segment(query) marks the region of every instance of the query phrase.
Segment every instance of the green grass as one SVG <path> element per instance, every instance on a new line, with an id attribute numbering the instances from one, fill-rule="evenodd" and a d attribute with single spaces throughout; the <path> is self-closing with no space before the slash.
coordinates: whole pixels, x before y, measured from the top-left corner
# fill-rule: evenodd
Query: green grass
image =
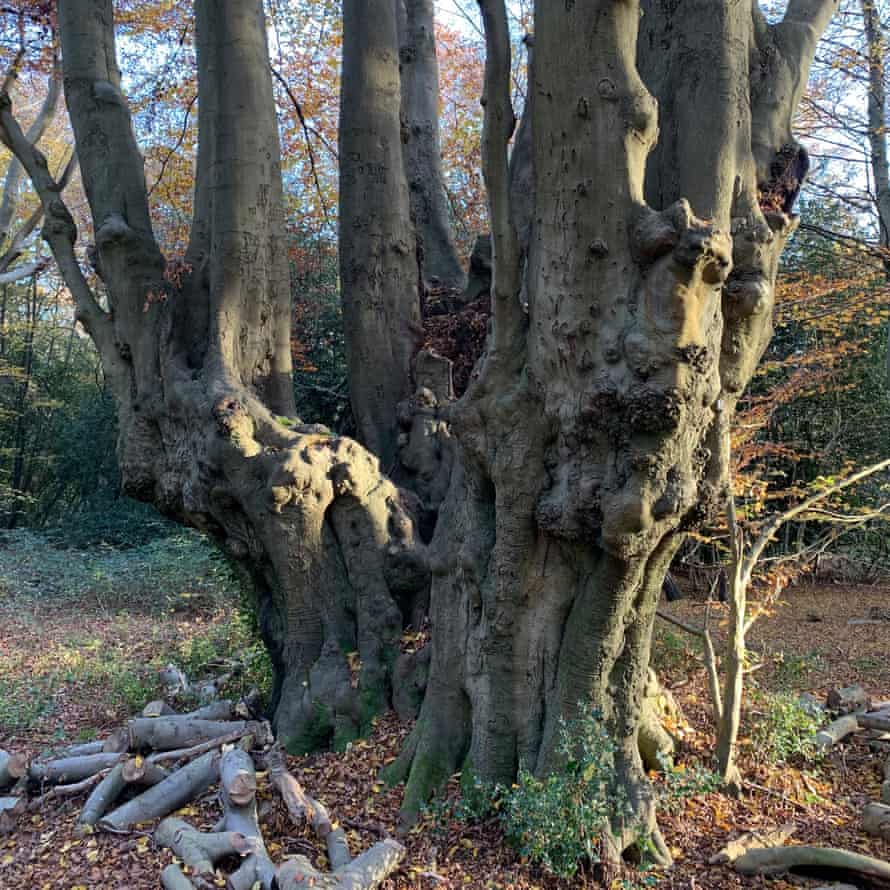
<path id="1" fill-rule="evenodd" d="M 19 531 L 2 536 L 0 558 L 0 611 L 20 628 L 20 643 L 0 648 L 0 732 L 24 731 L 57 723 L 70 703 L 86 704 L 101 724 L 114 715 L 125 716 L 139 711 L 146 703 L 161 696 L 157 670 L 173 662 L 193 681 L 209 679 L 223 673 L 220 663 L 239 661 L 243 669 L 223 692 L 234 697 L 255 687 L 267 696 L 271 685 L 271 663 L 255 631 L 255 620 L 244 605 L 248 601 L 227 564 L 213 546 L 194 533 L 184 532 L 125 550 L 99 546 L 88 550 L 59 549 L 34 532 Z M 83 730 L 95 736 L 94 726 Z"/>

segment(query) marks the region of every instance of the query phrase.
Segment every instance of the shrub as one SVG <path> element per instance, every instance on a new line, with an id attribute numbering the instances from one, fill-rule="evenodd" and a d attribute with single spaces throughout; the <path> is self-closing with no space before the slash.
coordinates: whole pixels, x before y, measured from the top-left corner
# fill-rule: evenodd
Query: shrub
<path id="1" fill-rule="evenodd" d="M 770 761 L 775 763 L 796 760 L 811 762 L 818 759 L 819 752 L 814 740 L 821 724 L 821 715 L 807 708 L 791 693 L 781 692 L 774 694 L 758 694 L 754 699 L 759 715 L 754 734 L 754 741 L 758 748 Z"/>
<path id="2" fill-rule="evenodd" d="M 599 863 L 603 840 L 611 828 L 611 824 L 629 814 L 627 799 L 615 781 L 614 748 L 597 710 L 586 707 L 577 719 L 560 727 L 558 752 L 564 766 L 543 779 L 538 779 L 524 767 L 520 768 L 516 784 L 509 789 L 499 789 L 498 808 L 507 839 L 521 854 L 555 875 L 564 878 L 573 878 L 582 862 Z"/>

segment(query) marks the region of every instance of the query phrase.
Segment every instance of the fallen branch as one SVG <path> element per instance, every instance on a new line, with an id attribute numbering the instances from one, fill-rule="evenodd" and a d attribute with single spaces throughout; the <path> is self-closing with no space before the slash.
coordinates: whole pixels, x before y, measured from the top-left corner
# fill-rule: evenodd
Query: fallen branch
<path id="1" fill-rule="evenodd" d="M 244 736 L 260 725 L 242 721 L 235 722 L 206 720 L 185 715 L 176 715 L 168 717 L 148 718 L 141 717 L 130 720 L 127 725 L 130 750 L 151 749 L 157 751 L 165 751 L 189 748 L 209 740 L 239 732 Z"/>
<path id="2" fill-rule="evenodd" d="M 174 709 L 163 700 L 155 700 L 146 705 L 141 712 L 141 717 L 154 718 L 165 716 L 171 716 L 177 713 Z"/>
<path id="3" fill-rule="evenodd" d="M 116 832 L 126 832 L 134 825 L 166 816 L 183 806 L 205 790 L 217 780 L 219 775 L 219 755 L 215 752 L 208 753 L 184 767 L 172 773 L 165 779 L 101 819 L 97 826 L 103 829 Z"/>
<path id="4" fill-rule="evenodd" d="M 321 873 L 313 867 L 306 857 L 297 856 L 286 861 L 279 870 L 277 880 L 278 890 L 335 890 L 374 890 L 399 866 L 405 854 L 405 848 L 393 839 L 388 839 L 376 844 L 344 866 L 329 874 Z"/>
<path id="5" fill-rule="evenodd" d="M 824 871 L 834 878 L 839 871 L 867 880 L 880 881 L 882 886 L 890 887 L 890 864 L 874 858 L 839 849 L 808 846 L 784 846 L 750 850 L 735 861 L 735 871 L 748 875 L 778 875 L 804 868 L 811 877 L 813 871 Z"/>
<path id="6" fill-rule="evenodd" d="M 325 842 L 331 867 L 334 871 L 350 862 L 352 858 L 345 833 L 342 828 L 334 826 L 325 807 L 317 801 L 308 796 L 298 781 L 287 771 L 281 749 L 275 746 L 267 758 L 270 779 L 279 791 L 293 821 L 298 825 L 304 820 L 308 821 L 317 837 Z"/>
<path id="7" fill-rule="evenodd" d="M 871 729 L 886 732 L 890 732 L 890 713 L 884 712 L 873 712 L 869 713 L 856 715 L 859 725 L 865 729 Z"/>
<path id="8" fill-rule="evenodd" d="M 117 753 L 100 753 L 77 757 L 73 757 L 47 761 L 36 761 L 31 764 L 28 771 L 29 778 L 32 782 L 40 784 L 61 784 L 81 781 L 113 767 L 121 760 L 121 755 Z"/>
<path id="9" fill-rule="evenodd" d="M 195 886 L 182 870 L 178 864 L 171 864 L 163 869 L 161 876 L 162 885 L 165 890 L 195 890 Z"/>
<path id="10" fill-rule="evenodd" d="M 148 787 L 155 785 L 167 778 L 171 774 L 158 764 L 141 757 L 129 758 L 123 765 L 123 778 L 129 784 L 140 785 Z"/>
<path id="11" fill-rule="evenodd" d="M 103 740 L 97 740 L 92 742 L 80 743 L 67 747 L 59 752 L 59 756 L 67 758 L 102 753 L 104 744 Z"/>
<path id="12" fill-rule="evenodd" d="M 78 822 L 83 825 L 95 825 L 99 820 L 116 802 L 123 792 L 127 784 L 123 774 L 125 763 L 122 761 L 112 768 L 92 792 L 82 810 Z"/>
<path id="13" fill-rule="evenodd" d="M 90 789 L 101 781 L 110 770 L 103 770 L 76 783 L 64 785 L 55 785 L 45 793 L 31 800 L 28 805 L 28 811 L 33 812 L 39 809 L 50 800 L 76 795 Z"/>

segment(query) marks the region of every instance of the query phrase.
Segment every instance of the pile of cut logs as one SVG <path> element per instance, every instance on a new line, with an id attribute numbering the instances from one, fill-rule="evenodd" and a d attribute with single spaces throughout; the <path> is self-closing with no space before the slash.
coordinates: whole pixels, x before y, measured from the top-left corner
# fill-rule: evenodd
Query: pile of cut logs
<path id="1" fill-rule="evenodd" d="M 778 875 L 788 873 L 822 874 L 847 877 L 860 886 L 890 888 L 890 863 L 847 850 L 800 845 L 784 845 L 795 826 L 784 826 L 779 830 L 769 833 L 749 833 L 729 844 L 721 853 L 727 858 L 713 861 L 731 861 L 738 872 L 751 875 Z M 824 753 L 853 733 L 867 732 L 870 746 L 885 757 L 881 801 L 868 803 L 863 811 L 862 826 L 864 833 L 890 841 L 890 701 L 873 704 L 864 689 L 859 685 L 830 690 L 826 700 L 826 710 L 836 718 L 815 736 L 816 745 Z M 804 704 L 819 704 L 810 695 Z"/>
<path id="2" fill-rule="evenodd" d="M 78 818 L 81 829 L 125 833 L 160 819 L 153 836 L 157 846 L 171 849 L 179 861 L 163 870 L 162 883 L 167 890 L 213 887 L 219 866 L 235 865 L 227 877 L 228 890 L 300 890 L 334 888 L 341 890 L 372 890 L 399 866 L 406 850 L 393 839 L 385 839 L 353 858 L 345 832 L 334 824 L 322 804 L 310 798 L 288 769 L 267 722 L 254 719 L 250 702 L 219 700 L 182 715 L 162 701 L 154 702 L 105 740 L 71 746 L 52 757 L 32 761 L 0 750 L 0 795 L 0 830 L 0 834 L 14 832 L 18 819 L 54 800 L 90 792 Z M 257 810 L 257 762 L 264 768 L 296 825 L 307 821 L 326 848 L 331 872 L 320 872 L 303 856 L 292 857 L 275 866 L 263 841 Z M 201 832 L 173 814 L 215 785 L 219 788 L 222 816 L 213 832 Z"/>

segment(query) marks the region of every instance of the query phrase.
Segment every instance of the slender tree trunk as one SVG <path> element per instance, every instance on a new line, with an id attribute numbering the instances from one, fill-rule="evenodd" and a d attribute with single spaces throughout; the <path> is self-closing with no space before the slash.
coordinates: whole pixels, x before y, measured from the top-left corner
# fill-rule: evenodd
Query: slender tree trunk
<path id="1" fill-rule="evenodd" d="M 413 395 L 411 365 L 422 335 L 416 239 L 410 216 L 410 203 L 403 156 L 400 115 L 401 101 L 396 0 L 343 0 L 344 39 L 340 123 L 340 271 L 352 407 L 361 441 L 378 456 L 387 472 L 395 468 L 398 432 L 397 405 Z"/>
<path id="2" fill-rule="evenodd" d="M 35 277 L 31 282 L 26 301 L 26 310 L 25 333 L 21 366 L 21 375 L 14 410 L 16 419 L 13 440 L 13 459 L 10 478 L 12 501 L 6 524 L 7 528 L 12 529 L 16 527 L 22 516 L 27 496 L 27 489 L 24 483 L 25 467 L 27 456 L 28 398 L 32 383 L 34 359 L 34 341 L 37 323 L 38 303 L 37 281 Z"/>
<path id="3" fill-rule="evenodd" d="M 875 0 L 860 0 L 864 19 L 866 46 L 869 68 L 868 113 L 868 132 L 872 177 L 874 184 L 874 199 L 879 228 L 879 245 L 887 251 L 883 261 L 886 273 L 890 276 L 890 164 L 888 164 L 885 65 L 886 42 Z M 886 368 L 887 378 L 890 382 L 890 327 L 888 330 Z"/>
<path id="4" fill-rule="evenodd" d="M 404 29 L 400 36 L 402 129 L 403 150 L 410 197 L 411 213 L 420 243 L 422 276 L 426 283 L 462 290 L 467 280 L 455 246 L 443 182 L 439 128 L 439 70 L 436 49 L 434 0 L 395 0 L 404 6 Z"/>

